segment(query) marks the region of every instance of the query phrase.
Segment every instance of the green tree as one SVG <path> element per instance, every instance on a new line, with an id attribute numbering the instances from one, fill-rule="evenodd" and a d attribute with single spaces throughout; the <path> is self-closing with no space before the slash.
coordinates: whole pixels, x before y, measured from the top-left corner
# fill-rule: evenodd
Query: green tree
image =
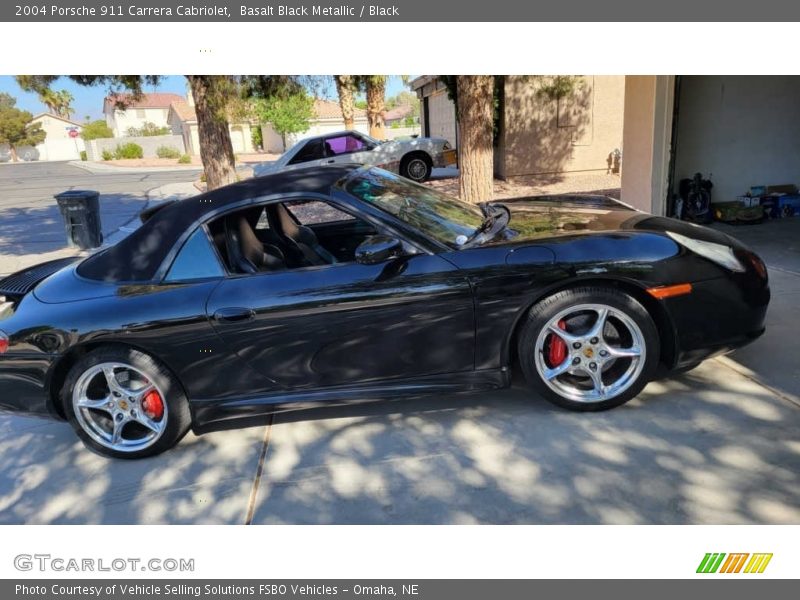
<path id="1" fill-rule="evenodd" d="M 267 98 L 258 99 L 254 101 L 254 112 L 260 123 L 270 123 L 275 131 L 281 136 L 285 147 L 286 143 L 286 135 L 294 133 L 298 133 L 308 130 L 310 120 L 314 115 L 314 100 L 303 90 L 286 95 L 278 95 Z"/>
<path id="2" fill-rule="evenodd" d="M 110 127 L 106 124 L 105 120 L 100 119 L 86 124 L 83 128 L 80 136 L 86 141 L 97 139 L 113 138 L 113 132 Z"/>
<path id="3" fill-rule="evenodd" d="M 16 99 L 10 95 L 4 92 L 0 92 L 0 110 L 7 108 L 13 108 L 16 104 Z"/>
<path id="4" fill-rule="evenodd" d="M 30 112 L 16 109 L 13 102 L 10 106 L 7 98 L 0 99 L 0 144 L 9 144 L 12 163 L 18 161 L 17 149 L 21 146 L 34 146 L 43 142 L 46 137 L 46 132 L 42 130 L 40 122 L 34 124 L 30 122 L 33 116 Z"/>

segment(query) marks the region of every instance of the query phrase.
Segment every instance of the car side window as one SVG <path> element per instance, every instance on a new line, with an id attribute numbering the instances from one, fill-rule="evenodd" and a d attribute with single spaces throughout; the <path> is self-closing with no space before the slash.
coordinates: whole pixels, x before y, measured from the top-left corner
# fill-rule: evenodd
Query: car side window
<path id="1" fill-rule="evenodd" d="M 299 224 L 307 226 L 355 220 L 355 217 L 325 202 L 313 200 L 302 200 L 298 201 L 291 201 L 283 203 Z"/>
<path id="2" fill-rule="evenodd" d="M 312 140 L 307 142 L 289 162 L 289 164 L 297 164 L 316 160 L 320 160 L 324 158 L 322 140 Z"/>
<path id="3" fill-rule="evenodd" d="M 182 281 L 220 277 L 225 273 L 203 227 L 199 227 L 185 243 L 178 253 L 165 279 L 167 281 Z"/>
<path id="4" fill-rule="evenodd" d="M 368 147 L 364 141 L 355 135 L 343 135 L 325 139 L 326 145 L 326 154 L 329 156 L 335 156 L 368 150 Z"/>
<path id="5" fill-rule="evenodd" d="M 357 248 L 369 237 L 378 234 L 377 228 L 367 221 L 323 200 L 301 199 L 286 199 L 265 204 L 245 207 L 220 216 L 208 224 L 208 230 L 227 273 L 234 275 L 249 275 L 267 272 L 277 272 L 312 267 L 316 268 L 354 262 Z"/>

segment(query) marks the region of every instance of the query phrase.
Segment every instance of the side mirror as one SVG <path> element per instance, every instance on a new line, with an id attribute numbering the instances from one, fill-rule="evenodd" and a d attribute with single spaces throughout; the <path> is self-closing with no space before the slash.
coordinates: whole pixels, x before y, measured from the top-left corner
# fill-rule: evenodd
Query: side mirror
<path id="1" fill-rule="evenodd" d="M 403 250 L 402 242 L 398 239 L 383 235 L 375 235 L 368 238 L 358 246 L 355 252 L 355 258 L 358 263 L 367 265 L 378 264 L 399 256 L 402 254 Z"/>

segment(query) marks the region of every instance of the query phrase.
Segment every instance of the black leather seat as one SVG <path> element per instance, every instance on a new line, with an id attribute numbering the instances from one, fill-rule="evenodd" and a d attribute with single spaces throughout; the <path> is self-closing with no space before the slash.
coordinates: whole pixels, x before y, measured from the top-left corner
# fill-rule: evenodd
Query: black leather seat
<path id="1" fill-rule="evenodd" d="M 224 222 L 225 230 L 226 248 L 231 266 L 240 273 L 253 273 L 286 269 L 286 264 L 283 254 L 279 248 L 273 245 L 262 243 L 258 238 L 250 221 L 253 215 L 238 213 L 226 218 Z M 255 215 L 256 222 L 260 214 L 260 210 Z"/>
<path id="2" fill-rule="evenodd" d="M 287 249 L 299 266 L 334 264 L 338 259 L 320 244 L 313 230 L 298 223 L 282 203 L 276 203 L 267 207 L 267 215 L 271 228 L 278 233 Z"/>

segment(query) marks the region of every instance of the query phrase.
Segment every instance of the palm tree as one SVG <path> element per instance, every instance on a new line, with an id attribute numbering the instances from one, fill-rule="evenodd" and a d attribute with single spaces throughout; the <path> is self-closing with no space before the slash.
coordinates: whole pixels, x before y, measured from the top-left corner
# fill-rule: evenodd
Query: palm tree
<path id="1" fill-rule="evenodd" d="M 354 129 L 355 95 L 358 87 L 356 76 L 350 75 L 334 75 L 340 106 L 345 126 L 349 130 Z"/>
<path id="2" fill-rule="evenodd" d="M 367 114 L 370 130 L 369 135 L 376 139 L 381 140 L 385 138 L 383 114 L 385 110 L 385 89 L 388 76 L 384 75 L 367 75 L 361 77 L 366 92 L 367 108 Z"/>
<path id="3" fill-rule="evenodd" d="M 69 119 L 73 113 L 72 103 L 74 99 L 71 93 L 66 90 L 62 90 L 55 93 L 56 101 L 55 111 L 58 116 Z"/>
<path id="4" fill-rule="evenodd" d="M 74 99 L 71 93 L 66 90 L 57 91 L 47 88 L 39 91 L 38 96 L 39 100 L 46 106 L 49 113 L 58 116 L 69 119 L 74 111 L 71 105 Z"/>
<path id="5" fill-rule="evenodd" d="M 58 95 L 60 93 L 48 88 L 47 88 L 38 91 L 38 98 L 46 107 L 48 112 L 51 114 L 57 115 L 57 106 L 59 102 Z"/>
<path id="6" fill-rule="evenodd" d="M 457 111 L 459 131 L 459 189 L 461 199 L 467 202 L 476 203 L 492 200 L 493 191 L 493 107 L 494 77 L 490 75 L 470 76 L 456 76 L 457 97 Z"/>

